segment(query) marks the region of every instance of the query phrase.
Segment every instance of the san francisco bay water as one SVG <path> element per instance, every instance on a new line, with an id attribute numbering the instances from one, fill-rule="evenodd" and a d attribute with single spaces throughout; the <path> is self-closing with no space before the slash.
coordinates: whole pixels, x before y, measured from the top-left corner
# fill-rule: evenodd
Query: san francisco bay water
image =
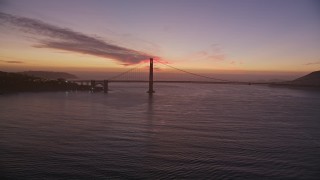
<path id="1" fill-rule="evenodd" d="M 320 175 L 320 91 L 311 89 L 296 89 L 265 86 L 202 84 L 156 84 L 156 93 L 150 98 L 146 92 L 147 88 L 146 84 L 130 84 L 110 83 L 111 90 L 108 94 L 83 92 L 65 92 L 21 93 L 0 96 L 0 179 L 318 179 Z"/>

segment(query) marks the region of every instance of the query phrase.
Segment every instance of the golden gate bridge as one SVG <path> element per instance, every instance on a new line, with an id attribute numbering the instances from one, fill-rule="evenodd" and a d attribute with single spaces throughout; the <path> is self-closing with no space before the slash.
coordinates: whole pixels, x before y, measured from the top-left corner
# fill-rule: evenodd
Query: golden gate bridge
<path id="1" fill-rule="evenodd" d="M 249 85 L 254 84 L 269 84 L 267 83 L 252 82 L 238 81 L 234 81 L 212 77 L 202 74 L 195 73 L 185 70 L 176 67 L 152 58 L 149 58 L 149 66 L 145 66 L 147 63 L 142 63 L 130 69 L 118 74 L 114 75 L 103 80 L 74 80 L 72 81 L 81 85 L 86 85 L 91 87 L 91 90 L 94 90 L 98 85 L 102 86 L 105 93 L 108 93 L 109 89 L 109 83 L 148 83 L 149 87 L 147 93 L 152 94 L 155 92 L 154 87 L 154 83 L 191 83 L 214 84 L 245 84 Z M 167 68 L 176 71 L 174 72 L 163 72 L 159 71 L 155 73 L 154 65 L 161 65 L 167 67 Z M 190 78 L 185 78 L 187 74 Z M 158 70 L 158 67 L 155 68 Z"/>

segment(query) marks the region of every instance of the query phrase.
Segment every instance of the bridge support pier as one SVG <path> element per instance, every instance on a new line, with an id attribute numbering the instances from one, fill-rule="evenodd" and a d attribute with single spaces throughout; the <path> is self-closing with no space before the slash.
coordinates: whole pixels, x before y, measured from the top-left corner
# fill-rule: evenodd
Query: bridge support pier
<path id="1" fill-rule="evenodd" d="M 146 92 L 149 93 L 150 95 L 153 94 L 155 92 L 153 88 L 153 58 L 150 58 L 150 62 L 149 75 L 149 90 Z"/>
<path id="2" fill-rule="evenodd" d="M 108 93 L 108 85 L 109 81 L 107 80 L 105 80 L 103 81 L 104 93 Z"/>
<path id="3" fill-rule="evenodd" d="M 91 88 L 91 91 L 94 91 L 96 83 L 95 80 L 91 80 L 90 84 Z"/>

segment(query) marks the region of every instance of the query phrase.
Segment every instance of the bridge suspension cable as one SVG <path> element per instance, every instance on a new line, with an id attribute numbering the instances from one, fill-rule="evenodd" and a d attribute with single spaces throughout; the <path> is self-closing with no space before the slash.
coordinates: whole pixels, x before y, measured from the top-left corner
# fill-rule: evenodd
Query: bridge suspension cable
<path id="1" fill-rule="evenodd" d="M 176 70 L 186 73 L 191 75 L 200 77 L 208 79 L 217 81 L 230 82 L 231 84 L 231 82 L 235 83 L 233 82 L 239 82 L 237 81 L 232 81 L 223 79 L 215 78 L 204 75 L 198 74 L 191 72 L 178 68 L 175 67 L 162 62 L 157 60 L 154 60 L 157 62 L 161 64 Z"/>
<path id="2" fill-rule="evenodd" d="M 123 78 L 121 79 L 125 78 L 125 80 L 132 80 L 132 78 L 139 78 L 139 82 L 140 80 L 141 82 L 140 78 L 143 76 L 141 75 L 145 76 L 145 80 L 147 80 L 147 72 L 142 72 L 145 71 L 141 69 L 141 67 L 146 65 L 146 63 L 141 63 L 126 71 L 108 78 L 106 79 L 109 80 L 109 81 L 112 80 Z M 206 75 L 194 73 L 195 72 L 190 72 L 186 70 L 184 70 L 160 61 L 155 59 L 153 60 L 158 63 L 181 72 L 188 74 L 193 76 L 202 78 L 217 82 L 217 81 L 229 83 L 249 83 L 247 82 L 237 81 L 233 80 L 229 80 L 211 77 Z M 199 82 L 201 82 L 200 80 Z"/>
<path id="3" fill-rule="evenodd" d="M 117 78 L 121 77 L 137 69 L 143 65 L 146 65 L 143 63 L 141 64 L 139 64 L 132 68 L 122 73 L 116 75 L 109 78 L 107 79 L 109 80 L 113 80 Z"/>

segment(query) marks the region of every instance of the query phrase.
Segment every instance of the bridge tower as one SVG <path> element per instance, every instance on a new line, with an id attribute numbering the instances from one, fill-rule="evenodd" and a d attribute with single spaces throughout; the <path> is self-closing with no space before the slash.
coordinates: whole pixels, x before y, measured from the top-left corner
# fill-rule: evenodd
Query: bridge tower
<path id="1" fill-rule="evenodd" d="M 109 91 L 108 86 L 109 81 L 107 80 L 105 80 L 103 81 L 104 93 L 108 93 L 108 89 Z"/>
<path id="2" fill-rule="evenodd" d="M 147 93 L 152 94 L 155 92 L 153 88 L 153 58 L 150 58 L 150 62 L 149 75 L 149 91 L 148 89 Z"/>

